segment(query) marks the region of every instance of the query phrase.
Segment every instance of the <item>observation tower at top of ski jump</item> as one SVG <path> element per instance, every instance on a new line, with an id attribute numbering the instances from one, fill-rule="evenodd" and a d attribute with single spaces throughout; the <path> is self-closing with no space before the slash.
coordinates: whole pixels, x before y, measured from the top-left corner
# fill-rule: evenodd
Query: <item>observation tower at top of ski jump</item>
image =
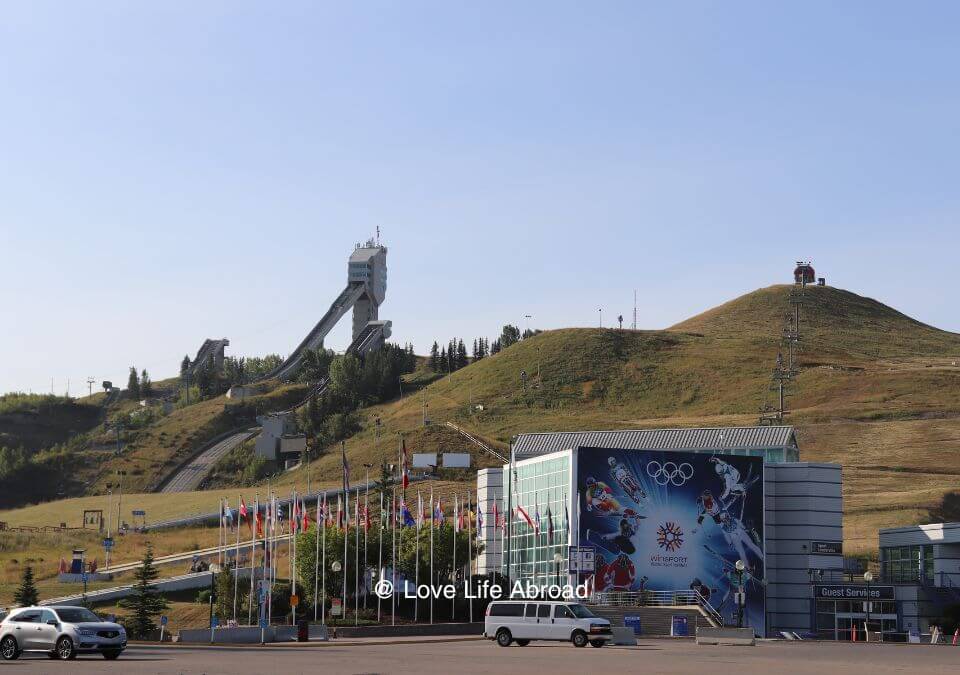
<path id="1" fill-rule="evenodd" d="M 379 307 L 385 299 L 387 282 L 386 247 L 372 239 L 363 244 L 358 244 L 350 256 L 348 264 L 348 277 L 346 286 L 320 320 L 282 364 L 262 378 L 290 379 L 299 369 L 305 352 L 319 348 L 326 336 L 349 310 L 353 308 L 352 341 L 346 352 L 360 355 L 378 349 L 391 334 L 391 321 L 379 321 Z"/>

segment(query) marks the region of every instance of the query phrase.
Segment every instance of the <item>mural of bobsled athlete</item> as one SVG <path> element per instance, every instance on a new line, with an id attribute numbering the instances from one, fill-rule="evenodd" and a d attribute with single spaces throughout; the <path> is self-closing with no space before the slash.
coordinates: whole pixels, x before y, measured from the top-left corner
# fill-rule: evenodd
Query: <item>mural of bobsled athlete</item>
<path id="1" fill-rule="evenodd" d="M 587 529 L 586 533 L 588 541 L 594 541 L 608 550 L 614 553 L 621 553 L 632 554 L 636 552 L 636 547 L 632 540 L 637 533 L 637 527 L 629 522 L 628 517 L 623 517 L 619 523 L 619 528 L 617 532 L 608 534 L 601 533 Z M 633 513 L 630 518 L 638 520 L 646 517 Z"/>
<path id="2" fill-rule="evenodd" d="M 624 511 L 622 507 L 614 496 L 612 490 L 607 484 L 597 480 L 591 476 L 586 479 L 586 491 L 585 495 L 586 509 L 589 512 L 599 511 L 599 515 L 618 514 Z"/>
<path id="3" fill-rule="evenodd" d="M 642 504 L 647 499 L 647 495 L 633 473 L 627 468 L 625 464 L 616 460 L 616 458 L 612 456 L 608 458 L 608 463 L 610 467 L 610 473 L 614 480 L 629 497 L 638 504 Z"/>

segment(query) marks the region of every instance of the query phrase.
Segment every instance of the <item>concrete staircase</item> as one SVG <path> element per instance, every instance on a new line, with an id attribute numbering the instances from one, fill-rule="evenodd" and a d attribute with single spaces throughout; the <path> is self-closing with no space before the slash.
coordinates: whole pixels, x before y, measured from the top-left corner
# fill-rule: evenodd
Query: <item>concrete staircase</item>
<path id="1" fill-rule="evenodd" d="M 662 607 L 640 606 L 633 607 L 621 606 L 607 606 L 589 605 L 590 610 L 599 616 L 608 619 L 613 627 L 624 627 L 624 616 L 640 616 L 642 635 L 651 636 L 669 636 L 671 632 L 672 616 L 677 615 L 687 616 L 690 636 L 695 635 L 695 626 L 710 627 L 714 625 L 695 607 Z"/>

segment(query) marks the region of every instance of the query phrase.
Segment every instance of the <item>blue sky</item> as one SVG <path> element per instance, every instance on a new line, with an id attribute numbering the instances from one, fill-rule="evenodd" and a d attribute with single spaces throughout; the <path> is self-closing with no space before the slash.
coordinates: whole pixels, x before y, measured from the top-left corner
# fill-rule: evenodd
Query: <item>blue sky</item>
<path id="1" fill-rule="evenodd" d="M 79 392 L 87 375 L 122 381 L 130 364 L 166 377 L 207 337 L 230 337 L 232 354 L 285 353 L 294 347 L 343 286 L 351 246 L 380 227 L 389 249 L 389 293 L 381 315 L 394 321 L 395 337 L 424 351 L 433 339 L 495 335 L 504 322 L 522 323 L 526 313 L 539 328 L 596 325 L 599 306 L 607 320 L 630 313 L 637 288 L 641 327 L 661 328 L 757 287 L 788 281 L 794 259 L 810 258 L 829 283 L 869 295 L 938 327 L 960 331 L 956 308 L 960 149 L 959 7 L 956 3 L 582 2 L 283 2 L 51 3 L 33 0 L 0 5 L 0 247 L 3 277 L 0 323 L 0 390 L 64 391 Z M 327 345 L 342 349 L 348 340 L 345 321 Z"/>

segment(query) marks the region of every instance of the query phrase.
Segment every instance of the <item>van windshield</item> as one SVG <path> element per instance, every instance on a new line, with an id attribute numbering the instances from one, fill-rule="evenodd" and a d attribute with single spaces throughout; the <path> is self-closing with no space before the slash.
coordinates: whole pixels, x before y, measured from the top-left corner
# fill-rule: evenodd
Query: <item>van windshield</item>
<path id="1" fill-rule="evenodd" d="M 577 618 L 594 618 L 596 615 L 591 612 L 587 607 L 581 604 L 574 604 L 568 606 L 569 608 Z"/>

